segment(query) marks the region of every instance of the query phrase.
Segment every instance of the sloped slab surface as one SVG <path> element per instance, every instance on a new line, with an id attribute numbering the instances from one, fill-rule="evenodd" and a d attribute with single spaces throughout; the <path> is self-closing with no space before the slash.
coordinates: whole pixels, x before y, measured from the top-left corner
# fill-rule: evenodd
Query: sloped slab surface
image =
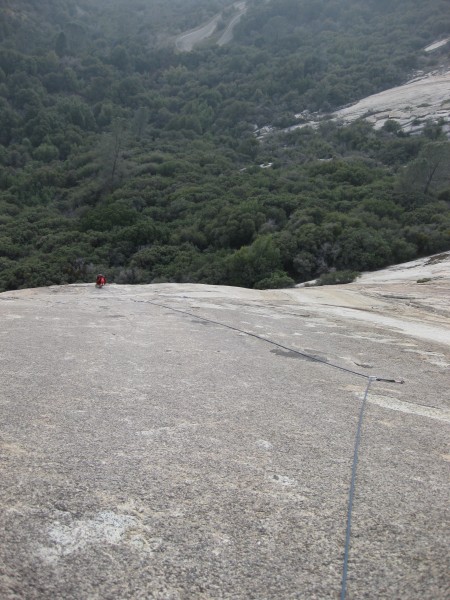
<path id="1" fill-rule="evenodd" d="M 380 296 L 380 287 L 362 294 L 362 285 L 331 290 L 315 289 L 261 292 L 211 286 L 166 284 L 149 286 L 110 286 L 98 291 L 92 284 L 10 292 L 0 295 L 2 456 L 1 503 L 0 594 L 2 598 L 146 598 L 169 599 L 205 598 L 337 598 L 340 592 L 349 485 L 357 421 L 368 374 L 405 379 L 405 384 L 374 382 L 369 395 L 359 460 L 350 552 L 348 598 L 446 598 L 448 565 L 448 475 L 450 466 L 448 391 L 450 342 L 420 338 L 391 324 L 351 318 L 355 314 L 381 314 L 390 301 Z M 398 309 L 391 318 L 402 318 Z"/>

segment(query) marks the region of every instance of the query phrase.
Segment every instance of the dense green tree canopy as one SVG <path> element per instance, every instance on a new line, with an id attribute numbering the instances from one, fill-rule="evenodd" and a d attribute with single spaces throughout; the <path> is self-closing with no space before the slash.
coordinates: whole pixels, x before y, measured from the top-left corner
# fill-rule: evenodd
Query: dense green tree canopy
<path id="1" fill-rule="evenodd" d="M 325 119 L 318 128 L 307 127 L 258 139 L 254 131 L 268 123 L 284 129 L 295 121 L 294 115 L 302 111 L 327 111 L 404 81 L 417 69 L 429 69 L 449 59 L 446 47 L 430 55 L 422 51 L 427 44 L 450 31 L 447 0 L 383 2 L 379 0 L 249 0 L 247 13 L 237 26 L 233 42 L 220 48 L 211 39 L 187 54 L 176 51 L 175 37 L 233 4 L 229 0 L 4 0 L 0 13 L 0 290 L 91 280 L 99 270 L 117 282 L 188 281 L 256 287 L 280 287 L 335 271 L 372 269 L 450 248 L 450 144 L 440 124 L 429 124 L 420 135 L 408 136 L 393 122 L 378 132 L 362 121 L 343 128 Z"/>

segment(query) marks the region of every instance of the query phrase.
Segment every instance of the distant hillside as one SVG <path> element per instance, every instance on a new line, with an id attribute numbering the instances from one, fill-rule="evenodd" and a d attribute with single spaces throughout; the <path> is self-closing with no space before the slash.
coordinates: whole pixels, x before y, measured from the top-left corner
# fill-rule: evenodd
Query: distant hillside
<path id="1" fill-rule="evenodd" d="M 168 2 L 161 0 L 3 0 L 1 19 L 0 40 L 4 42 L 12 38 L 16 44 L 23 38 L 25 32 L 33 37 L 28 39 L 29 43 L 39 41 L 42 46 L 49 44 L 48 33 L 53 32 L 55 27 L 64 31 L 73 41 L 76 37 L 75 32 L 80 28 L 91 35 L 85 41 L 93 46 L 100 40 L 106 40 L 110 43 L 116 43 L 123 36 L 144 40 L 148 43 L 156 32 L 176 32 L 192 26 L 230 4 L 231 0 L 172 0 Z M 34 47 L 29 45 L 28 50 Z"/>
<path id="2" fill-rule="evenodd" d="M 308 128 L 259 142 L 254 131 L 269 122 L 280 128 L 291 124 L 301 110 L 327 111 L 406 80 L 415 69 L 427 70 L 446 58 L 447 46 L 430 55 L 422 48 L 450 31 L 446 0 L 384 2 L 368 0 L 278 0 L 248 3 L 248 11 L 235 28 L 233 41 L 221 48 L 210 42 L 185 54 L 175 50 L 175 35 L 199 25 L 232 3 L 225 0 L 122 1 L 6 1 L 0 14 L 0 290 L 90 280 L 99 270 L 117 282 L 186 281 L 262 287 L 282 287 L 332 271 L 373 269 L 450 248 L 450 149 L 440 123 L 428 123 L 420 136 L 411 137 L 389 125 L 376 132 L 360 121 L 345 128 L 326 121 L 315 131 Z"/>

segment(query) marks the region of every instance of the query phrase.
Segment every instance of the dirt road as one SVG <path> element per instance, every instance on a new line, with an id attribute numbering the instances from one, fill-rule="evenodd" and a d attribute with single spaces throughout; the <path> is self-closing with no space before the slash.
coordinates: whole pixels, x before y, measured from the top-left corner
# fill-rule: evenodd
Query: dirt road
<path id="1" fill-rule="evenodd" d="M 184 33 L 177 37 L 175 41 L 176 48 L 181 51 L 190 52 L 196 45 L 209 38 L 215 33 L 218 23 L 222 17 L 222 13 L 217 13 L 209 22 L 194 29 Z M 240 1 L 233 5 L 238 12 L 229 22 L 225 30 L 217 41 L 218 46 L 223 46 L 232 40 L 234 28 L 247 10 L 246 1 Z"/>
<path id="2" fill-rule="evenodd" d="M 223 33 L 217 42 L 217 46 L 223 46 L 230 42 L 233 38 L 233 31 L 235 27 L 247 11 L 247 7 L 245 2 L 239 2 L 234 5 L 239 12 L 233 17 Z"/>
<path id="3" fill-rule="evenodd" d="M 212 18 L 209 22 L 193 30 L 184 33 L 177 37 L 175 44 L 177 49 L 185 52 L 189 52 L 198 44 L 209 37 L 215 32 L 218 23 L 221 17 L 221 12 Z"/>

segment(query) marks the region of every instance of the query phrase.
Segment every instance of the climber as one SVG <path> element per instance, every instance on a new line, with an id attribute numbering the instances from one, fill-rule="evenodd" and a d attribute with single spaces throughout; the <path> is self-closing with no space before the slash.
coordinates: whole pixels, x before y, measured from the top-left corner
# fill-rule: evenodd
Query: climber
<path id="1" fill-rule="evenodd" d="M 104 286 L 106 283 L 106 277 L 102 274 L 98 274 L 96 280 L 96 287 L 100 288 Z"/>

